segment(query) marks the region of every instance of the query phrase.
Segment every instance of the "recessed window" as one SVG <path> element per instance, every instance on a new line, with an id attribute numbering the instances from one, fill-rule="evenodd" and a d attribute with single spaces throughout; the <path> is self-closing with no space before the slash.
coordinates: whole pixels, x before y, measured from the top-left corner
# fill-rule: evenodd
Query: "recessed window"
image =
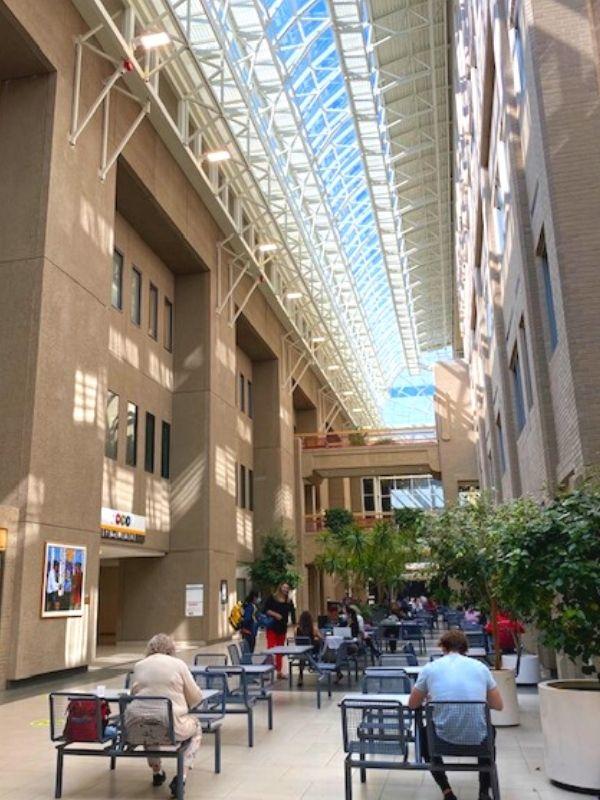
<path id="1" fill-rule="evenodd" d="M 544 232 L 542 232 L 538 246 L 538 257 L 541 274 L 545 305 L 546 319 L 548 326 L 549 335 L 550 351 L 554 352 L 558 343 L 558 333 L 553 290 L 552 281 L 545 242 Z"/>
<path id="2" fill-rule="evenodd" d="M 131 279 L 131 320 L 134 324 L 139 325 L 141 324 L 141 308 L 142 286 L 142 276 L 139 270 L 132 266 Z"/>
<path id="3" fill-rule="evenodd" d="M 122 310 L 123 290 L 123 256 L 118 250 L 114 250 L 113 255 L 112 273 L 111 294 L 111 301 L 112 307 L 118 310 Z"/>
<path id="4" fill-rule="evenodd" d="M 149 335 L 156 340 L 158 337 L 158 289 L 152 284 L 150 284 L 149 291 Z"/>
<path id="5" fill-rule="evenodd" d="M 253 473 L 253 469 L 247 469 L 247 506 L 248 510 L 253 511 L 254 509 L 254 492 Z"/>
<path id="6" fill-rule="evenodd" d="M 247 381 L 246 385 L 247 393 L 246 402 L 247 400 L 247 413 L 250 418 L 253 419 L 253 386 L 251 381 Z"/>
<path id="7" fill-rule="evenodd" d="M 512 376 L 513 392 L 515 408 L 516 421 L 518 432 L 521 432 L 525 425 L 526 421 L 525 401 L 524 396 L 523 379 L 517 346 L 515 346 L 511 360 L 510 369 Z"/>
<path id="8" fill-rule="evenodd" d="M 163 420 L 162 425 L 161 446 L 161 477 L 165 479 L 170 479 L 170 452 L 171 430 L 171 425 Z"/>
<path id="9" fill-rule="evenodd" d="M 138 419 L 138 408 L 136 404 L 128 401 L 127 408 L 127 419 L 126 442 L 126 465 L 134 467 L 137 463 L 137 441 Z"/>
<path id="10" fill-rule="evenodd" d="M 246 468 L 244 465 L 240 465 L 239 485 L 239 507 L 245 510 L 246 506 L 246 493 L 247 489 L 246 482 Z"/>
<path id="11" fill-rule="evenodd" d="M 164 347 L 171 353 L 173 349 L 173 304 L 165 297 L 164 308 Z"/>
<path id="12" fill-rule="evenodd" d="M 243 374 L 239 372 L 238 381 L 238 403 L 240 411 L 245 412 L 246 405 L 245 402 L 245 379 Z"/>
<path id="13" fill-rule="evenodd" d="M 496 427 L 498 447 L 501 471 L 502 475 L 506 470 L 506 458 L 502 425 L 501 417 L 499 413 L 496 420 Z"/>
<path id="14" fill-rule="evenodd" d="M 107 393 L 106 410 L 106 418 L 105 422 L 106 426 L 105 437 L 105 456 L 116 461 L 118 453 L 118 435 L 119 413 L 119 396 L 115 393 L 109 390 Z"/>
<path id="15" fill-rule="evenodd" d="M 375 506 L 374 483 L 374 478 L 362 478 L 363 490 L 363 508 L 365 512 L 375 512 Z"/>
<path id="16" fill-rule="evenodd" d="M 524 52 L 522 35 L 520 25 L 520 9 L 521 4 L 520 0 L 516 0 L 512 15 L 512 25 L 509 31 L 509 39 L 513 68 L 513 74 L 514 90 L 516 98 L 520 102 L 522 98 L 526 83 Z"/>
<path id="17" fill-rule="evenodd" d="M 145 421 L 145 461 L 144 459 L 145 470 L 150 473 L 154 473 L 155 455 L 155 416 L 147 411 Z"/>
<path id="18" fill-rule="evenodd" d="M 522 317 L 519 324 L 518 337 L 519 335 L 519 350 L 522 362 L 525 396 L 528 410 L 533 407 L 533 395 L 529 357 L 527 337 L 524 318 Z"/>

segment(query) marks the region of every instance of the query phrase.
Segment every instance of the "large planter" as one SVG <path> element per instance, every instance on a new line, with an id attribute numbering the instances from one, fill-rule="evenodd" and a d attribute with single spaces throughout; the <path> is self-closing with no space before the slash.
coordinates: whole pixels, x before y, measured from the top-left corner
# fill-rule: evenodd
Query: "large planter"
<path id="1" fill-rule="evenodd" d="M 519 672 L 516 676 L 516 685 L 531 685 L 538 684 L 540 680 L 540 670 L 539 657 L 534 654 L 522 654 L 519 666 Z M 517 655 L 509 655 L 502 655 L 502 664 L 503 668 L 515 671 L 517 663 Z"/>
<path id="2" fill-rule="evenodd" d="M 540 714 L 544 743 L 546 774 L 552 782 L 593 794 L 600 794 L 600 680 L 554 680 L 539 683 Z"/>
<path id="3" fill-rule="evenodd" d="M 492 724 L 497 727 L 503 727 L 516 726 L 520 724 L 519 713 L 519 708 L 514 671 L 511 669 L 503 669 L 499 670 L 492 670 L 492 674 L 498 686 L 503 702 L 503 710 L 500 712 L 492 710 L 491 715 Z"/>

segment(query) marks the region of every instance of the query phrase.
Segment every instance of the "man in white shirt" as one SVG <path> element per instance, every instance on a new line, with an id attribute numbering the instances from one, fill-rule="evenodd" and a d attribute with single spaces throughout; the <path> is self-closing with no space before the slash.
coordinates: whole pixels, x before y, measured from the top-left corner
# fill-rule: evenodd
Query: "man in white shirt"
<path id="1" fill-rule="evenodd" d="M 502 711 L 503 704 L 498 688 L 488 667 L 479 661 L 466 657 L 468 643 L 465 634 L 459 630 L 449 630 L 441 636 L 439 644 L 445 656 L 427 664 L 422 670 L 409 697 L 409 708 L 418 709 L 426 699 L 433 701 L 469 701 L 486 702 L 491 709 Z M 481 744 L 488 732 L 484 715 L 467 729 L 456 708 L 447 709 L 438 708 L 435 720 L 435 730 L 438 737 L 450 743 L 469 745 Z M 445 800 L 457 800 L 443 770 L 432 770 L 432 776 L 441 788 Z M 489 800 L 490 776 L 488 772 L 479 772 L 479 800 Z M 429 760 L 426 735 L 422 735 L 421 739 L 423 756 Z M 487 759 L 480 758 L 480 764 L 489 763 Z"/>
<path id="2" fill-rule="evenodd" d="M 59 573 L 60 565 L 58 561 L 54 561 L 51 566 L 48 573 L 46 589 L 47 599 L 46 606 L 46 610 L 58 610 L 58 605 L 59 593 L 61 588 L 61 584 L 59 578 Z"/>

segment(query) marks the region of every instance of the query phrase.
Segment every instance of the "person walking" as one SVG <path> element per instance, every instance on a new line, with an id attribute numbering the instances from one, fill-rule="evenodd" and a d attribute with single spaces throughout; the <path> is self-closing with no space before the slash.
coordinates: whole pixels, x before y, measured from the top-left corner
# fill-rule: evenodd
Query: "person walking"
<path id="1" fill-rule="evenodd" d="M 250 652 L 253 653 L 255 648 L 256 638 L 258 630 L 258 623 L 256 618 L 258 607 L 257 609 L 258 592 L 252 589 L 246 598 L 243 604 L 243 613 L 242 622 L 240 630 L 242 638 L 247 642 Z"/>
<path id="2" fill-rule="evenodd" d="M 266 615 L 270 617 L 272 621 L 266 629 L 267 644 L 269 648 L 284 645 L 288 626 L 290 619 L 292 624 L 296 624 L 296 616 L 294 604 L 289 598 L 291 587 L 287 582 L 283 582 L 272 595 L 266 599 L 263 610 Z M 283 678 L 282 665 L 282 656 L 276 655 L 275 662 L 278 678 Z"/>
<path id="3" fill-rule="evenodd" d="M 490 709 L 502 711 L 503 702 L 495 681 L 488 667 L 478 660 L 467 657 L 468 642 L 463 630 L 449 630 L 441 636 L 439 643 L 444 655 L 423 667 L 408 700 L 409 709 L 417 710 L 427 699 L 433 702 L 487 702 Z M 464 744 L 464 720 L 458 717 L 460 708 L 436 717 L 435 732 L 438 737 L 452 744 Z M 444 800 L 457 800 L 443 769 L 432 769 L 430 773 L 442 791 Z M 490 800 L 489 792 L 491 784 L 489 772 L 479 772 L 479 800 Z M 420 732 L 421 752 L 425 761 L 429 761 L 429 751 L 426 731 L 423 727 Z M 487 735 L 487 724 L 483 714 L 477 724 L 477 730 L 482 743 Z M 489 759 L 482 757 L 478 760 L 482 766 L 488 765 Z M 443 768 L 443 760 L 439 758 L 433 761 Z M 471 721 L 470 733 L 473 725 Z"/>

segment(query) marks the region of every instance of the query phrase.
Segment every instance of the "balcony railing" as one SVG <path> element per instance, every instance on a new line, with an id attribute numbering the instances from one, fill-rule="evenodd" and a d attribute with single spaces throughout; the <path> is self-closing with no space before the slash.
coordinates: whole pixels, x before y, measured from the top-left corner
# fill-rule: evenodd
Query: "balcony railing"
<path id="1" fill-rule="evenodd" d="M 372 528 L 377 521 L 393 521 L 394 512 L 357 512 L 353 513 L 354 523 L 361 528 Z M 305 515 L 305 532 L 318 532 L 325 529 L 325 511 L 314 514 L 309 514 Z"/>
<path id="2" fill-rule="evenodd" d="M 348 430 L 297 434 L 302 442 L 303 449 L 327 449 L 351 447 L 369 447 L 389 445 L 402 446 L 413 446 L 417 444 L 437 444 L 436 428 L 431 426 L 405 428 L 372 430 Z"/>

